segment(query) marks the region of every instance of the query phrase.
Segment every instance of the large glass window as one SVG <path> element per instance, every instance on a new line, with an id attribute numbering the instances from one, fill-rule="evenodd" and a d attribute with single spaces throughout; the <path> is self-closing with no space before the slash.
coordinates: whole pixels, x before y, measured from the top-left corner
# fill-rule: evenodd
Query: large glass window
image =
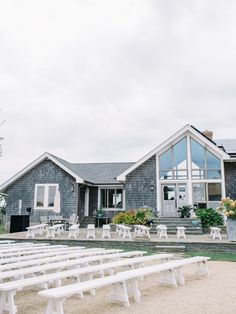
<path id="1" fill-rule="evenodd" d="M 123 206 L 123 190 L 121 189 L 101 189 L 100 192 L 100 207 L 105 208 L 109 208 L 113 209 L 118 208 L 122 208 Z"/>
<path id="2" fill-rule="evenodd" d="M 206 207 L 210 207 L 214 208 L 218 206 L 220 199 L 221 201 L 222 194 L 221 187 L 221 183 L 195 183 L 192 185 L 193 191 L 192 189 L 193 195 L 193 201 L 197 206 L 201 207 L 201 205 L 206 205 Z"/>
<path id="3" fill-rule="evenodd" d="M 160 175 L 159 173 L 160 179 L 187 179 L 187 142 L 186 137 L 180 141 L 161 155 L 160 156 L 159 161 Z"/>
<path id="4" fill-rule="evenodd" d="M 56 192 L 58 188 L 58 184 L 36 184 L 35 189 L 35 209 L 54 209 L 55 204 L 55 200 Z"/>
<path id="5" fill-rule="evenodd" d="M 192 179 L 220 179 L 221 177 L 221 166 L 220 159 L 218 158 L 205 148 L 194 140 L 192 138 L 191 140 L 191 159 L 192 175 Z"/>

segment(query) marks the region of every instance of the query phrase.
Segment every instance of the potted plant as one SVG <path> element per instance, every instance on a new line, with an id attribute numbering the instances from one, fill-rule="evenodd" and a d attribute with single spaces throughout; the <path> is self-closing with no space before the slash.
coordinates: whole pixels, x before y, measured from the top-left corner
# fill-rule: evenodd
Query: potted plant
<path id="1" fill-rule="evenodd" d="M 191 215 L 191 222 L 193 227 L 198 227 L 200 223 L 200 221 L 195 212 L 194 211 Z"/>
<path id="2" fill-rule="evenodd" d="M 101 206 L 98 210 L 97 208 L 97 217 L 100 218 L 103 216 L 103 210 Z"/>
<path id="3" fill-rule="evenodd" d="M 180 213 L 180 218 L 190 218 L 191 214 L 191 213 L 193 210 L 193 206 L 191 205 L 184 205 L 178 208 L 178 212 Z"/>
<path id="4" fill-rule="evenodd" d="M 227 217 L 226 221 L 226 225 L 228 240 L 231 241 L 236 241 L 236 201 L 231 199 L 229 197 L 222 199 L 220 205 L 221 205 L 218 209 L 223 213 L 225 217 Z"/>

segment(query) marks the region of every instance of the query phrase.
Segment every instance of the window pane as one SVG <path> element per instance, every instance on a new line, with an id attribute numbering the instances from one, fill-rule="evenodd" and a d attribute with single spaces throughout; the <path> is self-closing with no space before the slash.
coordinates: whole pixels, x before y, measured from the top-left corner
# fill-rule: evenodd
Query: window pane
<path id="1" fill-rule="evenodd" d="M 199 202 L 206 201 L 205 185 L 204 183 L 201 183 L 197 184 L 193 184 L 193 201 L 195 202 Z"/>
<path id="2" fill-rule="evenodd" d="M 220 169 L 221 167 L 220 163 L 220 159 L 218 158 L 207 150 L 206 151 L 207 167 L 207 169 Z"/>
<path id="3" fill-rule="evenodd" d="M 207 178 L 210 179 L 220 179 L 221 177 L 221 171 L 219 170 L 208 170 L 207 173 Z"/>
<path id="4" fill-rule="evenodd" d="M 204 147 L 195 141 L 196 140 L 191 139 L 191 151 L 192 165 L 192 169 L 205 169 L 205 151 Z"/>
<path id="5" fill-rule="evenodd" d="M 58 187 L 54 186 L 49 186 L 48 191 L 48 207 L 54 207 L 54 204 L 56 189 Z"/>
<path id="6" fill-rule="evenodd" d="M 175 179 L 187 179 L 187 170 L 178 170 L 174 171 L 175 175 Z"/>
<path id="7" fill-rule="evenodd" d="M 172 169 L 172 155 L 171 151 L 173 150 L 169 149 L 160 156 L 160 166 L 159 164 L 160 170 L 163 170 Z"/>
<path id="8" fill-rule="evenodd" d="M 160 171 L 160 179 L 173 179 L 173 172 L 171 171 Z"/>
<path id="9" fill-rule="evenodd" d="M 108 208 L 114 208 L 115 206 L 115 190 L 111 189 L 109 189 L 108 191 L 107 189 L 108 197 Z"/>
<path id="10" fill-rule="evenodd" d="M 220 201 L 221 199 L 221 184 L 219 183 L 209 183 L 208 186 L 208 197 L 209 201 Z"/>
<path id="11" fill-rule="evenodd" d="M 163 194 L 164 200 L 175 200 L 175 186 L 171 185 L 167 185 L 163 187 Z"/>
<path id="12" fill-rule="evenodd" d="M 116 206 L 117 208 L 121 208 L 123 207 L 122 200 L 122 194 L 123 190 L 122 189 L 118 189 L 117 191 L 116 189 Z"/>
<path id="13" fill-rule="evenodd" d="M 37 188 L 36 205 L 38 207 L 44 207 L 44 199 L 45 187 L 43 186 L 38 186 Z"/>
<path id="14" fill-rule="evenodd" d="M 107 208 L 106 196 L 107 194 L 105 189 L 102 189 L 101 192 L 101 207 L 103 208 Z"/>
<path id="15" fill-rule="evenodd" d="M 173 155 L 174 165 L 173 163 L 174 168 L 179 169 L 187 169 L 187 160 L 186 162 L 187 156 L 187 151 L 186 138 L 185 138 L 181 140 L 181 141 L 174 145 L 173 150 Z"/>

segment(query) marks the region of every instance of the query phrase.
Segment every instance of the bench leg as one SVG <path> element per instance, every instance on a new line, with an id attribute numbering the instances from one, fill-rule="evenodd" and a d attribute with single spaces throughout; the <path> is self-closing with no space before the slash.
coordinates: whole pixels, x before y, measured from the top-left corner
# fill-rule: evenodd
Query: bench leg
<path id="1" fill-rule="evenodd" d="M 0 312 L 1 314 L 5 312 L 3 311 L 8 311 L 9 314 L 15 314 L 17 312 L 17 308 L 14 302 L 14 299 L 15 291 L 11 291 L 7 292 L 3 292 L 1 293 L 0 306 Z"/>
<path id="2" fill-rule="evenodd" d="M 141 301 L 141 294 L 138 287 L 138 280 L 136 277 L 135 279 L 129 280 L 128 285 L 128 289 L 127 287 L 128 293 L 128 295 L 131 297 L 133 297 L 136 303 L 140 303 Z"/>
<path id="3" fill-rule="evenodd" d="M 185 285 L 185 281 L 181 268 L 179 268 L 175 270 L 176 278 L 176 282 L 180 285 Z"/>
<path id="4" fill-rule="evenodd" d="M 170 270 L 166 271 L 162 273 L 161 272 L 160 285 L 164 285 L 177 287 L 177 285 L 174 272 L 173 270 Z"/>
<path id="5" fill-rule="evenodd" d="M 63 301 L 65 300 L 61 299 L 56 300 L 50 299 L 49 298 L 47 307 L 46 312 L 46 314 L 64 314 L 63 307 Z"/>
<path id="6" fill-rule="evenodd" d="M 124 283 L 117 283 L 113 285 L 112 292 L 110 296 L 110 300 L 113 301 L 117 301 L 122 302 L 125 307 L 129 307 L 130 305 L 127 289 L 125 281 Z"/>
<path id="7" fill-rule="evenodd" d="M 196 264 L 197 269 L 196 270 L 195 274 L 199 276 L 208 276 L 209 274 L 208 266 L 206 261 L 202 262 L 200 262 Z"/>

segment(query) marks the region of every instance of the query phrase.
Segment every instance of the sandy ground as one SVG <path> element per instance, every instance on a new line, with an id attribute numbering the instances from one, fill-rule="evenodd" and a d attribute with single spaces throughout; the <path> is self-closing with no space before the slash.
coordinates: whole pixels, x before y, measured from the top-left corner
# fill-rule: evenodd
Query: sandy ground
<path id="1" fill-rule="evenodd" d="M 64 304 L 64 309 L 65 313 L 76 314 L 96 314 L 100 313 L 107 314 L 126 314 L 124 313 L 141 314 L 157 313 L 166 314 L 214 314 L 232 314 L 236 313 L 236 263 L 228 262 L 209 262 L 209 266 L 210 276 L 198 278 L 193 275 L 194 271 L 194 266 L 185 267 L 184 272 L 187 285 L 176 288 L 159 286 L 158 281 L 159 275 L 145 277 L 143 281 L 139 284 L 141 292 L 141 303 L 137 304 L 131 299 L 131 304 L 129 308 L 125 308 L 120 303 L 109 303 L 109 294 L 112 287 L 98 289 L 95 298 L 85 293 L 83 301 L 76 297 L 72 297 L 66 300 Z M 38 296 L 36 290 L 26 290 L 17 292 L 15 300 L 18 308 L 17 314 L 38 314 L 45 313 L 47 303 L 43 298 Z"/>

